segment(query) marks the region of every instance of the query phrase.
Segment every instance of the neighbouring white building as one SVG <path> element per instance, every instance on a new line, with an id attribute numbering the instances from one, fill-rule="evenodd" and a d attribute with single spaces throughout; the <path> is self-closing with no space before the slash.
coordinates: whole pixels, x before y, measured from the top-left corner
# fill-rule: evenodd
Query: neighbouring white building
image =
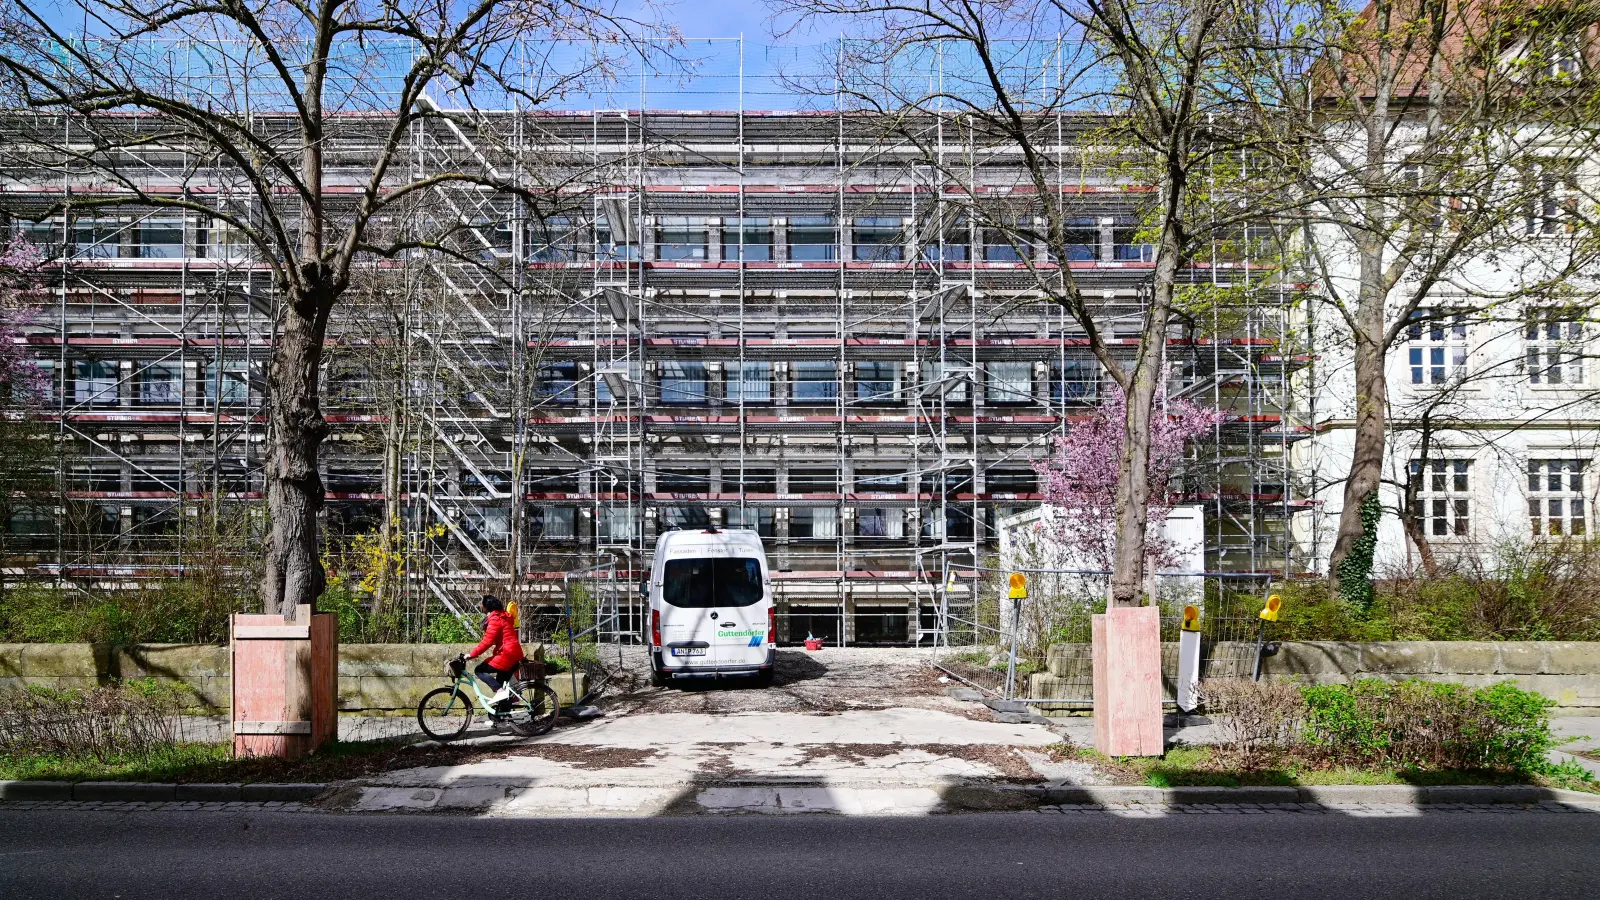
<path id="1" fill-rule="evenodd" d="M 1599 473 L 1600 404 L 1595 403 L 1600 364 L 1594 357 L 1594 310 L 1600 279 L 1592 253 L 1600 160 L 1594 133 L 1545 122 L 1500 134 L 1500 151 L 1480 182 L 1499 195 L 1470 249 L 1439 267 L 1437 281 L 1424 285 L 1421 266 L 1394 286 L 1385 319 L 1395 338 L 1386 360 L 1389 436 L 1380 495 L 1384 511 L 1378 533 L 1375 572 L 1420 567 L 1425 548 L 1446 564 L 1470 556 L 1487 563 L 1532 541 L 1590 534 Z M 1317 436 L 1295 448 L 1295 470 L 1309 475 L 1316 508 L 1295 521 L 1304 554 L 1325 572 L 1337 532 L 1357 425 L 1355 361 L 1349 327 L 1335 300 L 1354 298 L 1361 268 L 1350 230 L 1326 223 L 1314 229 L 1312 255 L 1325 266 L 1305 322 L 1316 363 L 1305 378 L 1305 399 Z M 1417 221 L 1427 231 L 1419 245 L 1441 253 L 1458 237 L 1465 210 L 1445 189 Z M 1425 112 L 1401 123 L 1391 146 L 1401 184 L 1417 169 L 1406 156 L 1426 152 Z M 1594 69 L 1591 55 L 1547 59 L 1530 77 L 1586 78 Z M 1474 181 L 1471 175 L 1417 173 L 1418 183 L 1447 185 Z M 1391 263 L 1411 234 L 1395 229 L 1385 259 Z M 1529 45 L 1523 41 L 1508 48 L 1500 64 L 1515 65 Z M 1365 137 L 1353 127 L 1341 150 L 1360 148 Z M 1331 171 L 1337 165 L 1331 152 L 1319 162 Z M 1406 513 L 1421 536 L 1406 533 Z"/>

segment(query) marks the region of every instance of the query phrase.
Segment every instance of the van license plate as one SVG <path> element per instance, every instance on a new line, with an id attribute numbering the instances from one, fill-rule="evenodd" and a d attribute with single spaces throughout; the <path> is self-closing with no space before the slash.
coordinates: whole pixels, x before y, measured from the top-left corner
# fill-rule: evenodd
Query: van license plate
<path id="1" fill-rule="evenodd" d="M 702 647 L 678 647 L 676 648 L 671 648 L 672 655 L 678 657 L 706 656 L 706 648 Z"/>

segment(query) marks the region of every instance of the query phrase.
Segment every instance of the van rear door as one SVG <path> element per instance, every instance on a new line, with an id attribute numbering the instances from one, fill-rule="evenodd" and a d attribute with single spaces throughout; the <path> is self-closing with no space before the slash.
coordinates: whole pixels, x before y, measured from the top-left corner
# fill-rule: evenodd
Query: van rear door
<path id="1" fill-rule="evenodd" d="M 761 561 L 754 557 L 710 556 L 667 560 L 663 572 L 662 635 L 665 661 L 668 665 L 741 666 L 750 665 L 752 640 L 765 654 L 765 596 Z"/>

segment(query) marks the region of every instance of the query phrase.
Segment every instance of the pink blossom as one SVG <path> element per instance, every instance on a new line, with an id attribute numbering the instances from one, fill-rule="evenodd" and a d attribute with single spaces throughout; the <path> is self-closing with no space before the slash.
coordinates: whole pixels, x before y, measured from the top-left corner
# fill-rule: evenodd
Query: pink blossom
<path id="1" fill-rule="evenodd" d="M 1116 494 L 1125 429 L 1125 397 L 1115 386 L 1088 420 L 1072 428 L 1066 436 L 1055 439 L 1049 455 L 1035 463 L 1046 502 L 1055 508 L 1056 537 L 1094 567 L 1110 570 L 1114 557 Z M 1176 564 L 1176 549 L 1161 533 L 1160 526 L 1179 498 L 1170 489 L 1171 480 L 1184 458 L 1187 443 L 1214 428 L 1224 417 L 1220 412 L 1187 401 L 1158 398 L 1152 418 L 1149 463 L 1150 496 L 1146 550 L 1147 565 L 1160 567 Z"/>
<path id="2" fill-rule="evenodd" d="M 20 339 L 20 329 L 30 319 L 33 282 L 42 257 L 38 250 L 16 236 L 0 252 L 0 398 L 6 413 L 28 409 L 45 396 L 47 386 L 44 373 Z"/>

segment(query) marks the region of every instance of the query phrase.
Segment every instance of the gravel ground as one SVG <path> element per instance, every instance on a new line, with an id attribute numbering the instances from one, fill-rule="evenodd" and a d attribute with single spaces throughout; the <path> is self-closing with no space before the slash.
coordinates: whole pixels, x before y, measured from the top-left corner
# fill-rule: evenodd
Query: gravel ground
<path id="1" fill-rule="evenodd" d="M 877 710 L 899 707 L 934 709 L 989 720 L 989 711 L 980 705 L 955 701 L 944 694 L 949 682 L 940 682 L 940 674 L 928 665 L 928 650 L 908 648 L 835 648 L 809 652 L 799 649 L 778 649 L 775 682 L 765 689 L 744 680 L 698 681 L 661 688 L 650 687 L 647 650 L 641 646 L 624 648 L 624 669 L 608 688 L 599 705 L 617 713 L 702 713 L 779 712 L 827 714 L 851 710 Z"/>

